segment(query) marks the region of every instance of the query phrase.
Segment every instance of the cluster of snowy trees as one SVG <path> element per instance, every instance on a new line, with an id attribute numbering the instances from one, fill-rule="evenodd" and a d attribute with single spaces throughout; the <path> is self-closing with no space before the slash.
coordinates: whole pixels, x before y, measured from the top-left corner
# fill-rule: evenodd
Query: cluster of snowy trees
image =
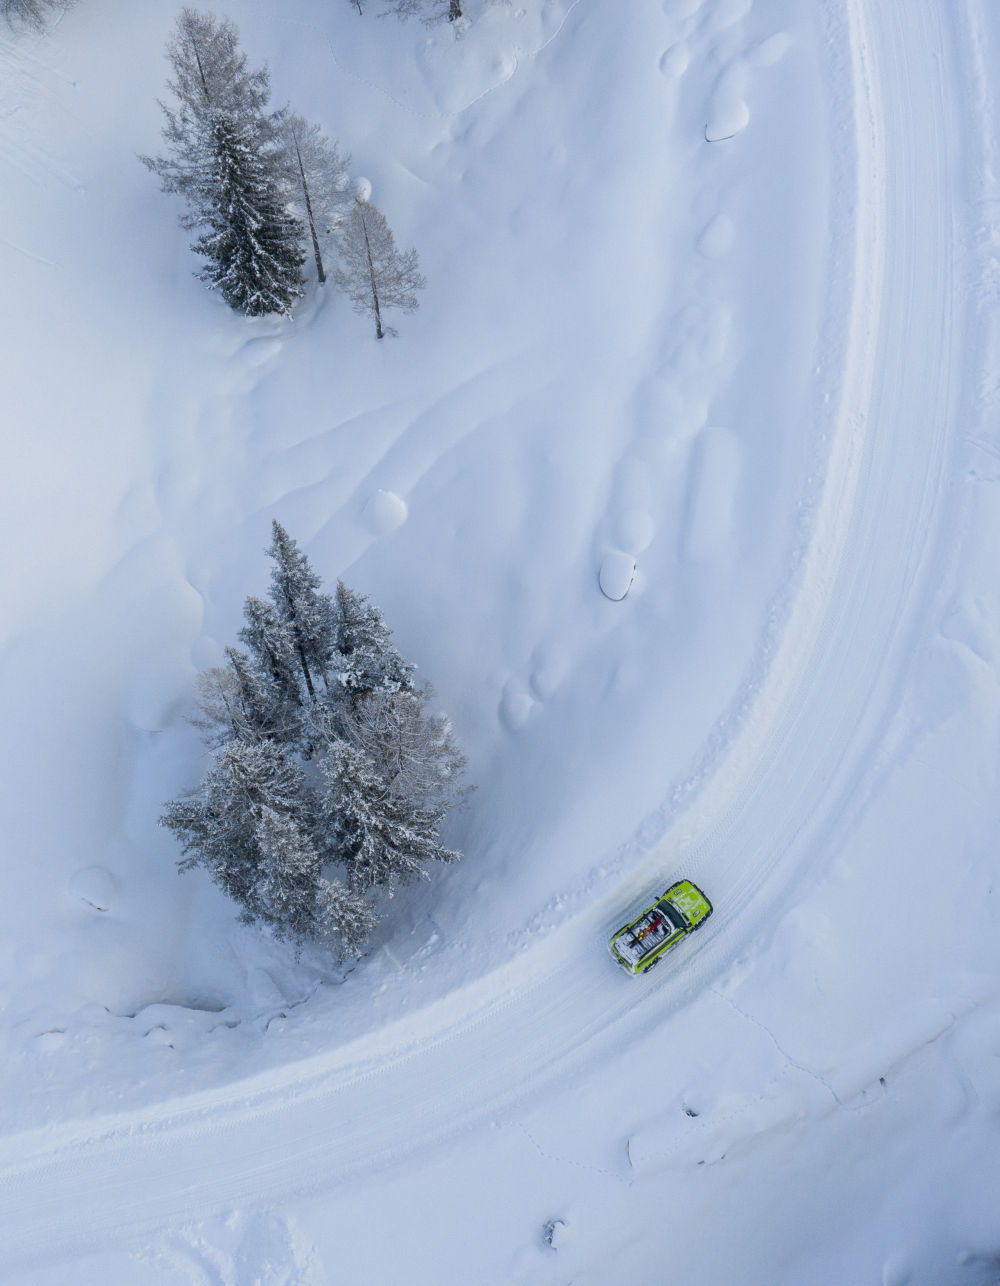
<path id="1" fill-rule="evenodd" d="M 69 8 L 74 0 L 0 0 L 0 15 L 12 26 L 32 27 L 39 30 L 43 28 L 47 19 L 55 13 Z"/>
<path id="2" fill-rule="evenodd" d="M 320 578 L 284 528 L 275 521 L 269 554 L 273 561 L 269 596 L 246 599 L 240 648 L 227 648 L 227 664 L 202 676 L 199 724 L 213 753 L 208 771 L 196 790 L 168 804 L 161 820 L 183 843 L 182 869 L 200 866 L 240 907 L 243 921 L 268 924 L 277 935 L 298 942 L 319 941 L 348 956 L 357 956 L 379 919 L 378 901 L 415 877 L 426 876 L 429 862 L 457 860 L 459 854 L 443 846 L 439 831 L 447 813 L 468 791 L 460 784 L 465 762 L 445 716 L 428 714 L 429 688 L 415 686 L 412 667 L 396 650 L 379 609 L 340 582 L 333 597 L 322 592 Z"/>
<path id="3" fill-rule="evenodd" d="M 444 18 L 452 22 L 464 17 L 460 0 L 384 0 L 381 12 L 394 14 L 401 18 L 417 16 L 429 22 Z M 359 14 L 364 15 L 366 4 L 370 4 L 370 0 L 347 0 Z"/>
<path id="4" fill-rule="evenodd" d="M 181 225 L 200 234 L 191 246 L 205 261 L 199 276 L 233 308 L 248 315 L 287 314 L 304 291 L 303 267 L 311 250 L 320 285 L 328 279 L 322 248 L 332 235 L 336 256 L 332 279 L 350 297 L 356 311 L 372 315 L 379 340 L 387 331 L 381 314 L 389 307 L 412 312 L 418 305 L 416 292 L 424 286 L 415 250 L 399 252 L 384 216 L 362 194 L 352 197 L 347 171 L 349 160 L 321 130 L 287 108 L 271 109 L 268 68 L 249 69 L 233 23 L 184 7 L 166 51 L 174 76 L 167 82 L 175 104 L 163 103 L 165 156 L 140 158 L 160 178 L 164 191 L 181 195 L 188 204 Z"/>

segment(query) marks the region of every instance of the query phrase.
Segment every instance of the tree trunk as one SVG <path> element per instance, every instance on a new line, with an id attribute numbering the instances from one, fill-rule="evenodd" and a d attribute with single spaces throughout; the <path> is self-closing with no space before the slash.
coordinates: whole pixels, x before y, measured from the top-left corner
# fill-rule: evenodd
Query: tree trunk
<path id="1" fill-rule="evenodd" d="M 206 79 L 203 68 L 198 47 L 196 42 L 191 35 L 191 44 L 198 69 L 206 102 L 210 104 L 211 100 Z"/>
<path id="2" fill-rule="evenodd" d="M 316 696 L 304 650 L 300 642 L 296 645 L 306 684 L 309 695 L 312 701 L 316 702 Z"/>
<path id="3" fill-rule="evenodd" d="M 460 0 L 449 0 L 449 21 L 454 21 L 462 17 L 462 12 Z"/>
<path id="4" fill-rule="evenodd" d="M 308 188 L 296 133 L 293 127 L 292 134 L 303 191 L 305 204 L 313 246 L 319 284 L 324 284 L 326 279 Z"/>
<path id="5" fill-rule="evenodd" d="M 373 305 L 376 323 L 376 336 L 380 341 L 384 336 L 380 315 L 380 310 L 376 279 L 366 224 L 362 209 L 361 218 L 366 247 L 366 252 L 370 275 L 370 281 L 373 299 Z"/>

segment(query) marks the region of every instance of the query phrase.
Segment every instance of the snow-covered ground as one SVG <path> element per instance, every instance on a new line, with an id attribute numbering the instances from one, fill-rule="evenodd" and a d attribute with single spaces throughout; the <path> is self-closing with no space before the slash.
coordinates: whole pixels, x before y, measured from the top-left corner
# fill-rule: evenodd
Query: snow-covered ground
<path id="1" fill-rule="evenodd" d="M 471 1 L 464 31 L 361 17 L 343 0 L 226 0 L 252 62 L 269 61 L 275 93 L 336 136 L 429 281 L 421 307 L 382 345 L 335 291 L 312 288 L 292 323 L 237 318 L 198 284 L 176 209 L 134 157 L 156 149 L 173 3 L 83 0 L 46 36 L 0 35 L 0 263 L 7 301 L 3 346 L 2 786 L 0 1280 L 30 1286 L 322 1286 L 354 1281 L 601 1286 L 621 1278 L 727 1286 L 985 1286 L 1000 1278 L 1000 910 L 994 884 L 1000 817 L 998 290 L 1000 283 L 1000 15 L 988 0 L 662 0 Z M 271 518 L 282 521 L 322 573 L 370 593 L 454 720 L 478 788 L 447 834 L 466 860 L 398 896 L 367 957 L 349 974 L 237 925 L 231 905 L 200 876 L 178 877 L 159 809 L 200 774 L 204 751 L 187 722 L 195 677 L 236 635 L 244 595 L 264 589 Z M 651 977 L 628 979 L 606 954 L 609 932 L 680 874 L 698 879 L 717 907 L 709 925 Z"/>

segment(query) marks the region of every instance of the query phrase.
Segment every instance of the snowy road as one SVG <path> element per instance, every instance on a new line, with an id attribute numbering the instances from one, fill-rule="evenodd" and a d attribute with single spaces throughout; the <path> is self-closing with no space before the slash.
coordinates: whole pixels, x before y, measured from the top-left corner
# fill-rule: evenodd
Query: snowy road
<path id="1" fill-rule="evenodd" d="M 979 12 L 920 0 L 914 3 L 851 0 L 826 6 L 831 46 L 843 53 L 844 152 L 838 161 L 847 178 L 831 225 L 842 276 L 832 282 L 822 385 L 835 394 L 826 406 L 829 462 L 797 594 L 765 680 L 720 768 L 661 848 L 611 897 L 591 905 L 508 966 L 373 1035 L 228 1089 L 164 1103 L 155 1111 L 64 1125 L 9 1138 L 0 1143 L 0 1269 L 8 1277 L 20 1266 L 138 1240 L 159 1227 L 227 1207 L 324 1190 L 444 1140 L 620 1044 L 635 1025 L 654 1023 L 715 976 L 754 934 L 792 881 L 823 860 L 825 843 L 863 802 L 911 634 L 944 562 L 939 523 L 945 473 L 965 388 L 962 297 L 955 267 L 965 230 L 954 225 L 954 175 L 961 172 L 960 138 L 977 125 L 963 115 L 962 87 L 973 78 L 957 61 Z M 711 888 L 717 913 L 679 971 L 663 970 L 637 986 L 615 973 L 600 947 L 622 906 L 679 866 Z M 940 361 L 912 364 L 910 353 L 938 353 Z M 961 42 L 952 27 L 969 18 Z"/>

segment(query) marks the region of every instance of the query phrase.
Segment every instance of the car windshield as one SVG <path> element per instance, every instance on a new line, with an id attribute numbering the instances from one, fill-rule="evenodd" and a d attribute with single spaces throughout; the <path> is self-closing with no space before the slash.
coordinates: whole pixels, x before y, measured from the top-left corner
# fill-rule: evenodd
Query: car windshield
<path id="1" fill-rule="evenodd" d="M 662 898 L 656 905 L 656 909 L 664 914 L 671 923 L 672 928 L 677 929 L 687 929 L 688 925 L 679 910 L 668 901 Z"/>

